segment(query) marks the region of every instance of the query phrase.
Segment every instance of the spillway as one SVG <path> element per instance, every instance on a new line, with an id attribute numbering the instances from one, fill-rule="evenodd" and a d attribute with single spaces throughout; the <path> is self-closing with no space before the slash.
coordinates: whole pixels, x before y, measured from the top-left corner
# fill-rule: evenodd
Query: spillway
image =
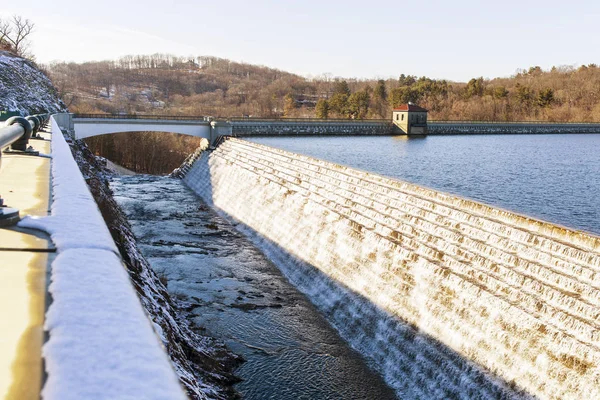
<path id="1" fill-rule="evenodd" d="M 400 398 L 538 398 L 559 399 L 600 398 L 599 341 L 598 321 L 600 300 L 598 277 L 600 270 L 600 238 L 419 186 L 230 137 L 212 151 L 199 152 L 185 169 L 184 183 L 228 217 L 281 269 L 285 276 L 309 298 L 340 333 L 383 377 Z"/>

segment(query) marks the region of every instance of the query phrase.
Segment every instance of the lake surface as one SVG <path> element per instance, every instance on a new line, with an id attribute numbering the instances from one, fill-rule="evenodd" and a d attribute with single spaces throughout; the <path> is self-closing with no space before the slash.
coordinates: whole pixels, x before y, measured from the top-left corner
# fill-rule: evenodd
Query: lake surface
<path id="1" fill-rule="evenodd" d="M 220 339 L 234 352 L 243 356 L 247 360 L 235 373 L 244 380 L 235 387 L 245 399 L 379 399 L 396 399 L 395 393 L 386 385 L 381 377 L 369 369 L 363 358 L 345 342 L 304 295 L 288 282 L 281 272 L 232 225 L 210 208 L 178 179 L 154 176 L 135 175 L 114 178 L 110 185 L 115 198 L 126 214 L 143 253 L 159 276 L 167 280 L 169 294 L 193 308 L 193 328 L 204 334 Z"/>
<path id="2" fill-rule="evenodd" d="M 269 137 L 246 139 L 254 142 L 318 158 L 451 193 L 562 225 L 594 233 L 600 235 L 600 134 L 572 134 L 568 135 L 479 135 L 429 136 L 422 138 L 409 138 L 405 136 L 353 137 Z"/>

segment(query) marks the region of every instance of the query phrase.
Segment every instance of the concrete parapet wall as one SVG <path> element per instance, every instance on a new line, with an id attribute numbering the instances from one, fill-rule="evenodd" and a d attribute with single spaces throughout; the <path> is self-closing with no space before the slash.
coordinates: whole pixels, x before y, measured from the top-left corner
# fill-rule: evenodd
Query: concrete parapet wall
<path id="1" fill-rule="evenodd" d="M 404 133 L 390 121 L 380 120 L 363 120 L 359 121 L 329 120 L 324 121 L 312 120 L 295 120 L 291 121 L 279 120 L 236 120 L 231 122 L 233 135 L 241 137 L 246 136 L 274 136 L 307 135 L 399 135 Z M 433 135 L 438 134 L 537 134 L 600 133 L 600 124 L 552 123 L 496 123 L 474 122 L 428 122 L 428 133 Z"/>
<path id="2" fill-rule="evenodd" d="M 47 400 L 59 399 L 108 398 L 187 399 L 163 346 L 144 310 L 122 262 L 116 246 L 72 154 L 57 120 L 52 116 L 52 193 L 53 197 L 51 215 L 43 218 L 24 218 L 20 223 L 21 227 L 39 229 L 49 233 L 57 249 L 56 259 L 52 262 L 49 291 L 52 300 L 46 315 L 45 325 L 49 338 L 43 349 L 47 378 L 41 397 Z"/>
<path id="3" fill-rule="evenodd" d="M 582 124 L 568 123 L 562 124 L 554 123 L 496 123 L 462 122 L 430 122 L 428 125 L 429 134 L 561 134 L 584 133 L 600 133 L 600 124 Z"/>
<path id="4" fill-rule="evenodd" d="M 121 116 L 110 116 L 96 117 L 83 115 L 76 118 L 71 114 L 64 114 L 56 117 L 59 125 L 71 132 L 75 131 L 75 138 L 80 139 L 98 135 L 122 132 L 147 131 L 160 131 L 177 133 L 207 138 L 212 144 L 220 135 L 247 136 L 338 135 L 400 135 L 404 132 L 390 120 L 340 120 L 302 119 L 234 119 L 229 121 L 189 120 L 179 118 L 171 120 L 154 117 L 128 119 Z M 600 124 L 518 123 L 505 123 L 430 121 L 428 125 L 428 134 L 533 134 L 560 133 L 600 133 Z"/>
<path id="5" fill-rule="evenodd" d="M 563 399 L 600 398 L 600 323 L 600 238 L 433 190 L 238 139 L 228 139 L 212 152 L 204 152 L 185 176 L 186 183 L 209 202 L 240 223 L 240 227 L 318 307 L 346 340 L 366 356 L 402 398 L 540 398 Z"/>
<path id="6" fill-rule="evenodd" d="M 258 136 L 313 135 L 387 135 L 400 133 L 399 129 L 394 126 L 391 121 L 327 121 L 309 120 L 305 121 L 299 120 L 292 121 L 278 120 L 244 120 L 240 121 L 231 121 L 233 136 Z"/>

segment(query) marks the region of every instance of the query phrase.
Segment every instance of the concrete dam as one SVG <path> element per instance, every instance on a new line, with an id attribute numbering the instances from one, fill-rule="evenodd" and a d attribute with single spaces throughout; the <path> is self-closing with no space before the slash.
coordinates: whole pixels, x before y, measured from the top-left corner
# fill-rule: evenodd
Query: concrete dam
<path id="1" fill-rule="evenodd" d="M 213 151 L 198 151 L 181 170 L 186 184 L 235 223 L 283 272 L 313 302 L 339 332 L 395 390 L 399 398 L 421 399 L 528 398 L 567 399 L 600 398 L 600 337 L 598 318 L 600 314 L 600 238 L 422 187 L 234 138 L 225 138 Z"/>

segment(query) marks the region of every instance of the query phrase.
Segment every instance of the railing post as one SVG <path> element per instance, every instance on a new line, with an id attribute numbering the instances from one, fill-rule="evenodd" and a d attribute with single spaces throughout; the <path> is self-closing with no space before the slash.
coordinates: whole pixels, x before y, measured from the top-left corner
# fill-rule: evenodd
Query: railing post
<path id="1" fill-rule="evenodd" d="M 19 211 L 16 209 L 8 207 L 4 205 L 4 201 L 0 195 L 0 228 L 3 227 L 11 226 L 17 223 L 20 219 Z"/>
<path id="2" fill-rule="evenodd" d="M 34 115 L 35 116 L 30 116 L 26 117 L 26 119 L 30 124 L 32 128 L 32 132 L 30 137 L 35 138 L 37 135 L 37 133 L 41 127 L 40 119 L 39 119 Z"/>

